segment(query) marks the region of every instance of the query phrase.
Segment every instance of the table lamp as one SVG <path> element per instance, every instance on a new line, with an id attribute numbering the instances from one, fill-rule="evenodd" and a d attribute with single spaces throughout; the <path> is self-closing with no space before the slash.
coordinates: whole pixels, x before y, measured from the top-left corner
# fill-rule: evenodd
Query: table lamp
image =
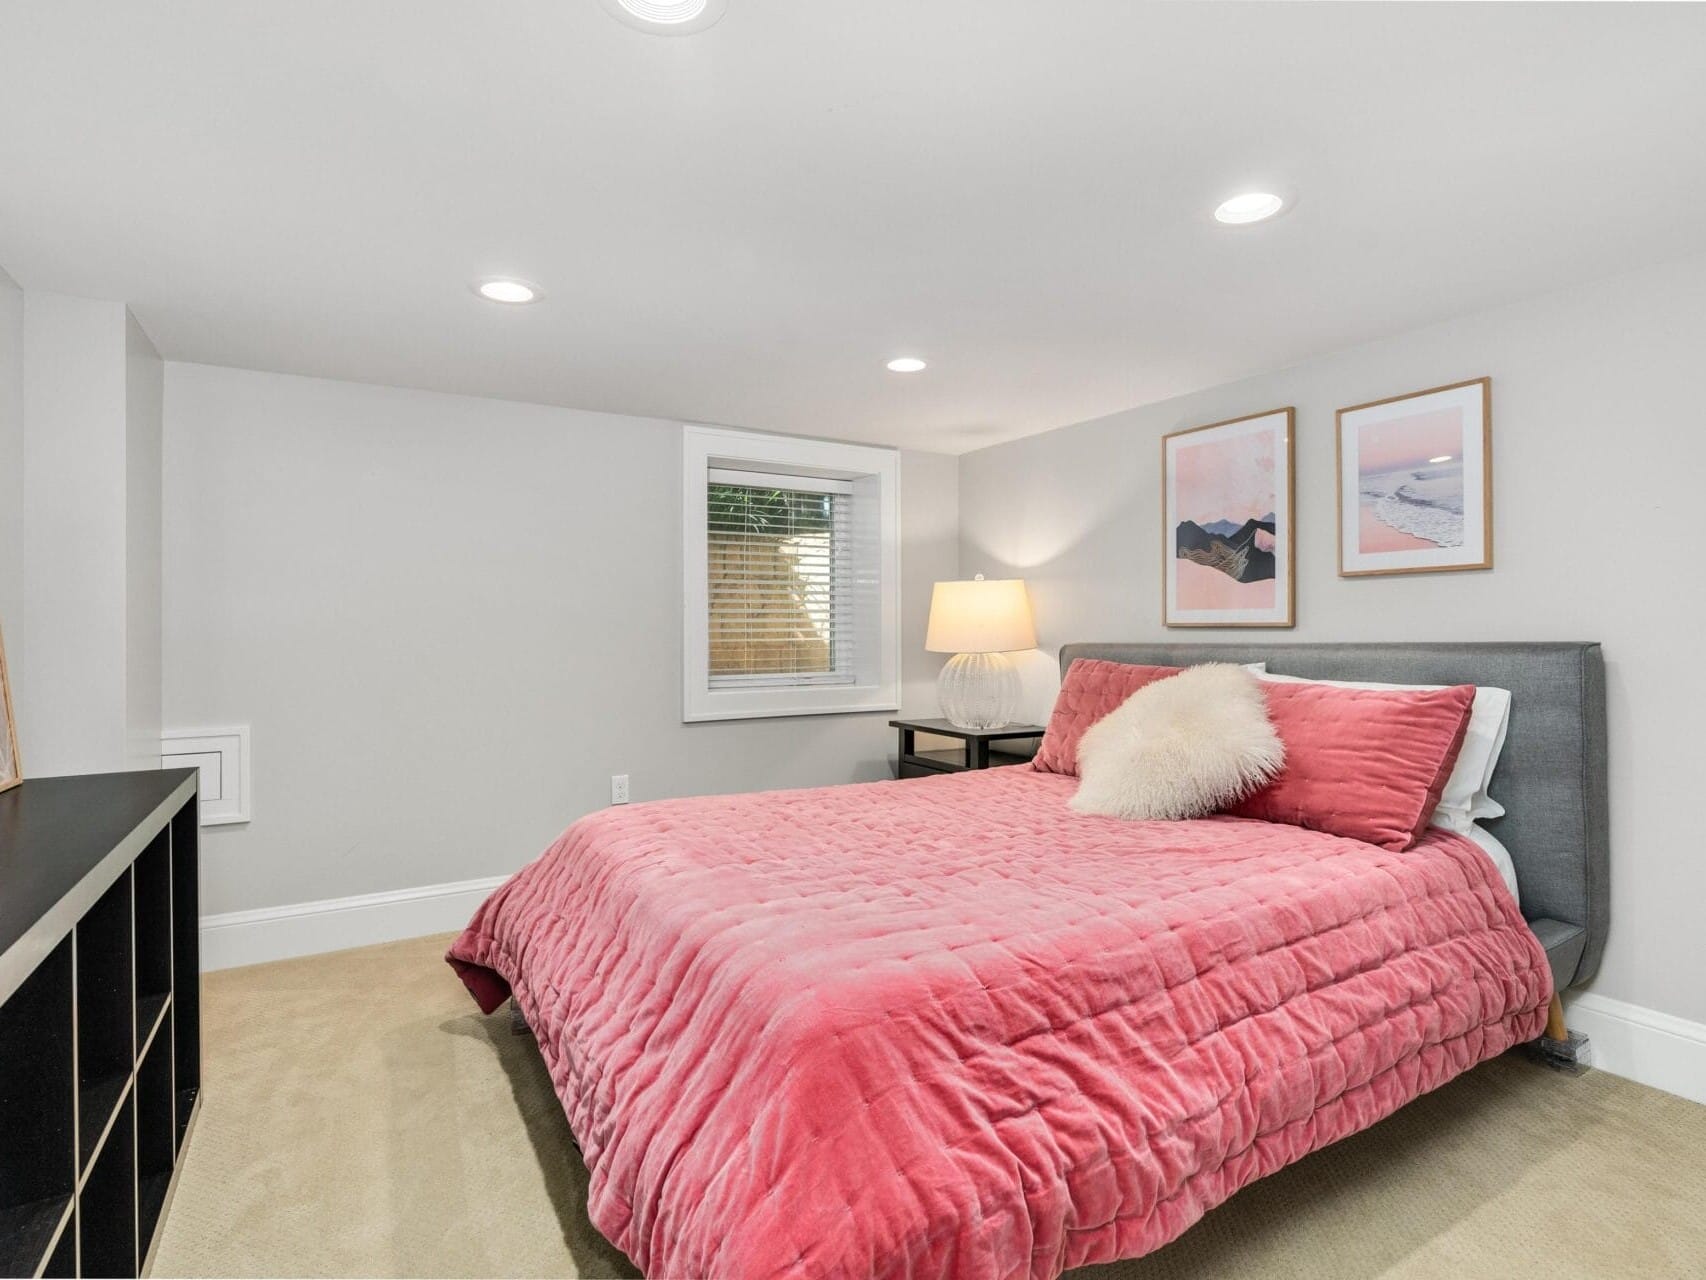
<path id="1" fill-rule="evenodd" d="M 1010 723 L 1019 703 L 1020 687 L 1018 671 L 1006 653 L 1036 647 L 1036 635 L 1028 596 L 1022 579 L 986 580 L 980 573 L 974 580 L 935 582 L 925 644 L 928 651 L 955 655 L 943 668 L 937 682 L 942 714 L 958 728 L 980 730 L 999 728 Z"/>

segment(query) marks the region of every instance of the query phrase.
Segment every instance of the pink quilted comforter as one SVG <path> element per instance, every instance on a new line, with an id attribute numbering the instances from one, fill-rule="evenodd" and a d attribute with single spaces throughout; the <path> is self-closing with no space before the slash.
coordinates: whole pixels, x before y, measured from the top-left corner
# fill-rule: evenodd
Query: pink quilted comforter
<path id="1" fill-rule="evenodd" d="M 1551 982 L 1544 954 L 1480 850 L 1438 830 L 1408 853 L 1252 819 L 1134 824 L 1069 812 L 1074 778 L 1004 768 L 914 781 L 682 800 L 603 810 L 580 821 L 483 905 L 449 957 L 487 1012 L 512 991 L 532 1026 L 590 1170 L 590 1219 L 651 1277 L 1050 1277 L 1074 1265 L 1142 1254 L 1170 1240 L 1242 1186 L 1358 1129 L 1542 1029 Z"/>

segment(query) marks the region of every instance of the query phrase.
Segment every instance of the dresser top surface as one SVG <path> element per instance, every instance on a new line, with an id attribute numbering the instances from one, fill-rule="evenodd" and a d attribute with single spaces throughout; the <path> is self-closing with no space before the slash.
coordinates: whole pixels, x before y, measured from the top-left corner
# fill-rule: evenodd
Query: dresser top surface
<path id="1" fill-rule="evenodd" d="M 190 769 L 160 770 L 29 779 L 0 795 L 0 956 L 5 954 L 119 845 L 196 774 Z"/>

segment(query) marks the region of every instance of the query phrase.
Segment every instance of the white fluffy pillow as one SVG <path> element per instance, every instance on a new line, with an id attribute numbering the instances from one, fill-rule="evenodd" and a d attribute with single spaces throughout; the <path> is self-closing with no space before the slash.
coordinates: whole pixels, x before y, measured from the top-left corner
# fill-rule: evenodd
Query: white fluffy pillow
<path id="1" fill-rule="evenodd" d="M 1239 799 L 1268 781 L 1284 763 L 1284 746 L 1268 718 L 1265 695 L 1257 679 L 1236 664 L 1204 664 L 1145 686 L 1084 733 L 1078 749 L 1080 785 L 1070 804 L 1077 812 L 1131 819 L 1183 819 L 1203 816 Z"/>

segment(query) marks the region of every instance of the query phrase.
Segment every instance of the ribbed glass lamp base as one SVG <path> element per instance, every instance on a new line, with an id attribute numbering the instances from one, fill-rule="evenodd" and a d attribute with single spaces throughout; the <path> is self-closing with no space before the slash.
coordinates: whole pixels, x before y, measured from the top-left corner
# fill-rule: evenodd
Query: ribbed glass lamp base
<path id="1" fill-rule="evenodd" d="M 954 656 L 943 668 L 938 679 L 938 692 L 942 714 L 958 728 L 977 730 L 997 729 L 1009 724 L 1017 710 L 1020 694 L 1020 682 L 1017 668 L 1004 653 L 962 653 Z"/>

